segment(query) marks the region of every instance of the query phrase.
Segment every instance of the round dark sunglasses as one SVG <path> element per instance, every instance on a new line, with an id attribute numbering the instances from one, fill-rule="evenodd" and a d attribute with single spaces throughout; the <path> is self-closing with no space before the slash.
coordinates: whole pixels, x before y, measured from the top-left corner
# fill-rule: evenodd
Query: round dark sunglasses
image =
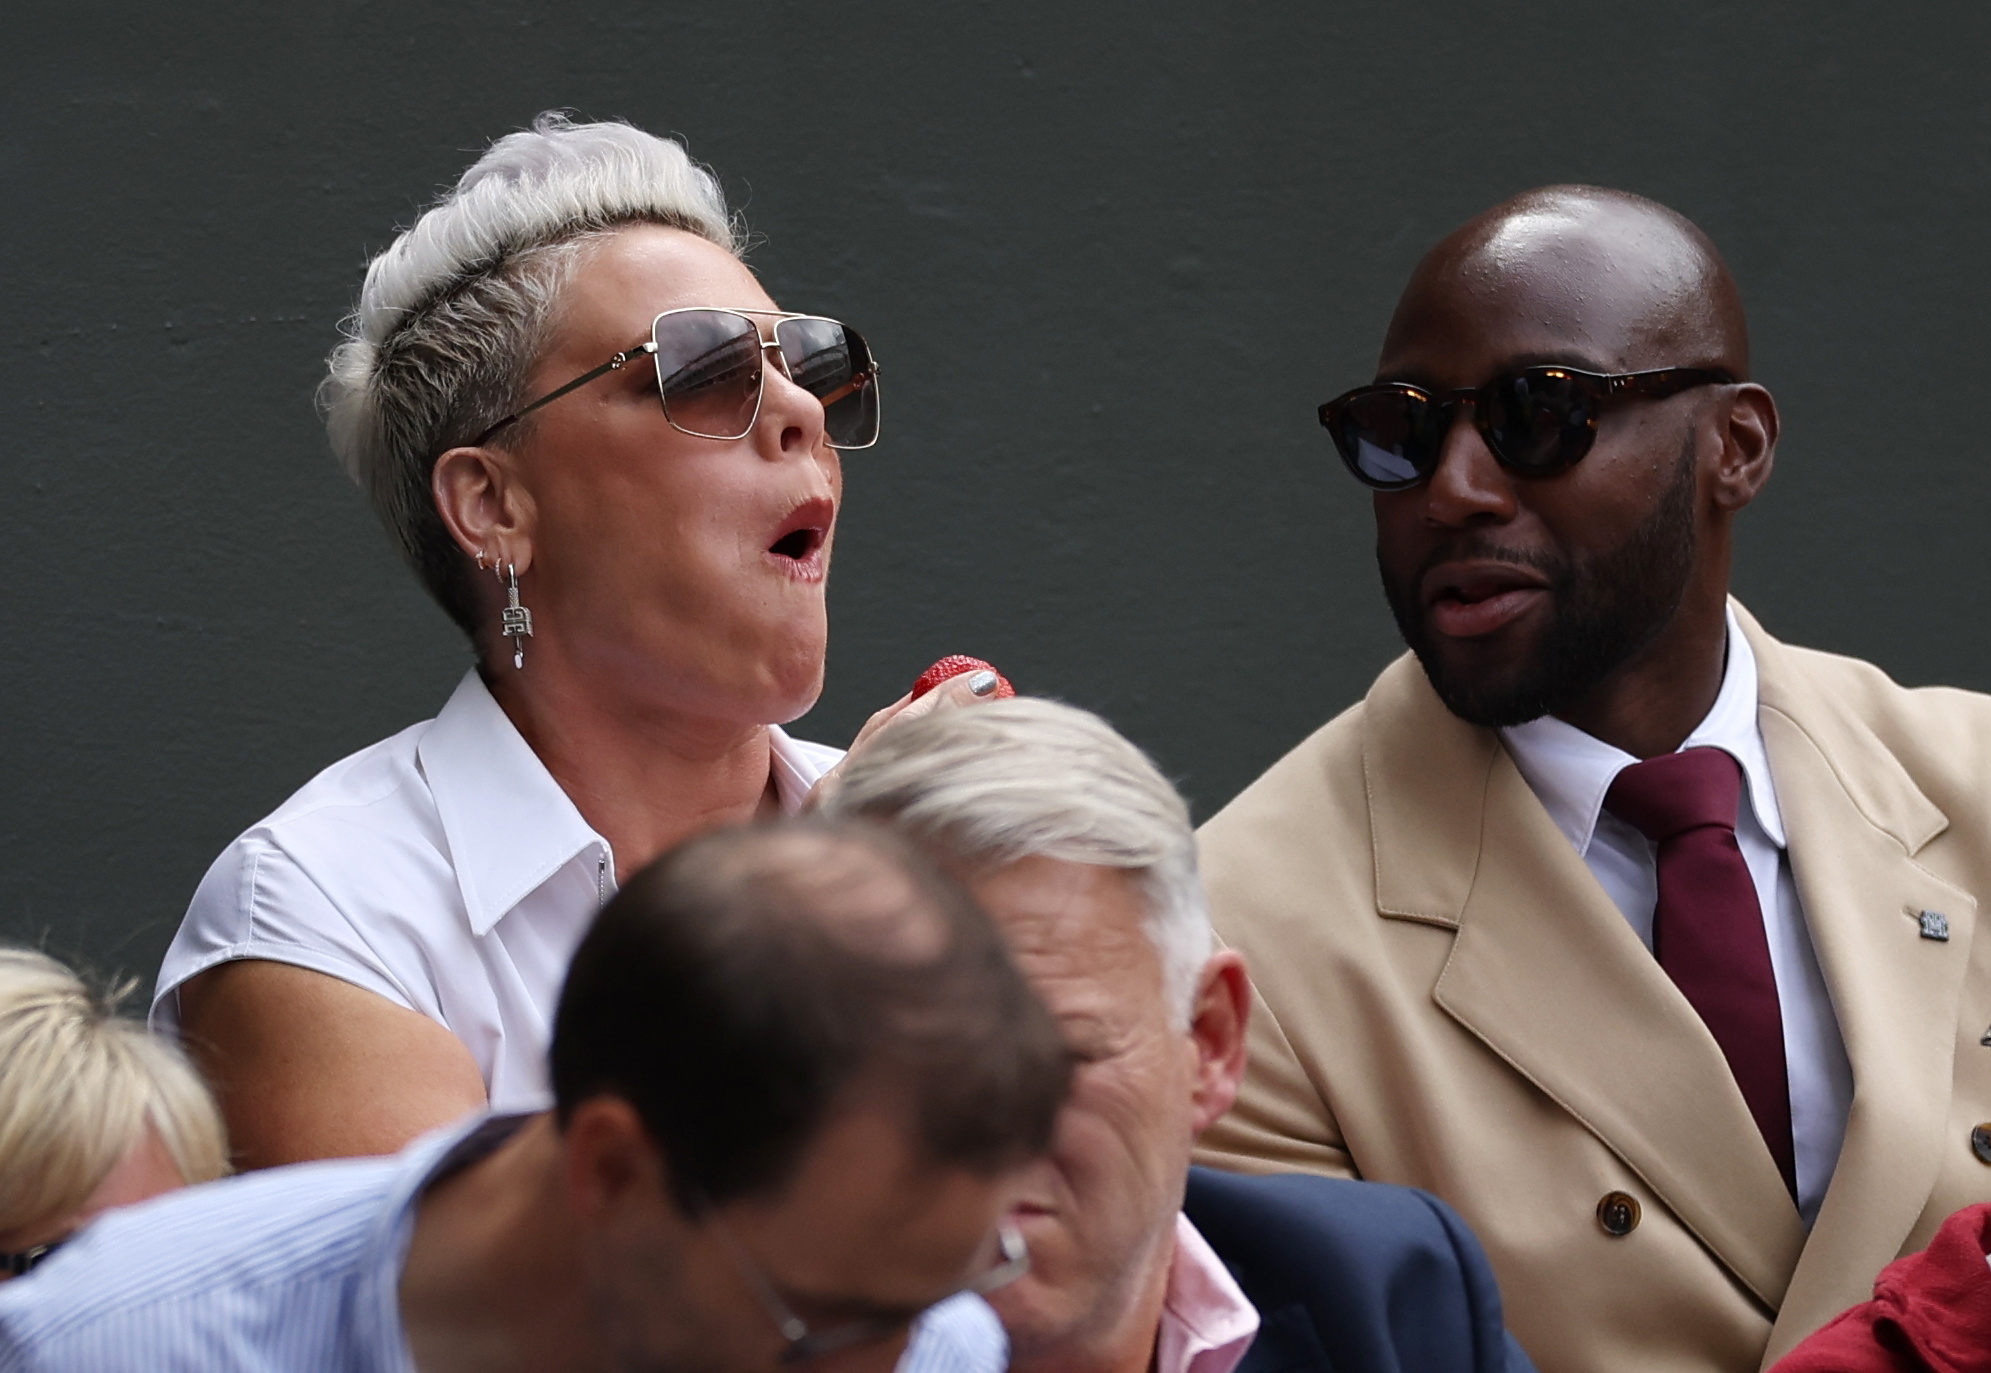
<path id="1" fill-rule="evenodd" d="M 829 318 L 745 309 L 690 307 L 663 312 L 654 318 L 651 338 L 529 403 L 484 430 L 471 443 L 475 447 L 533 411 L 647 354 L 653 357 L 663 411 L 672 427 L 697 437 L 726 440 L 742 438 L 754 428 L 765 390 L 765 353 L 774 350 L 785 375 L 823 403 L 827 443 L 837 449 L 863 449 L 876 443 L 879 431 L 878 367 L 864 339 L 848 326 Z M 772 341 L 764 341 L 756 318 L 773 318 Z"/>
<path id="2" fill-rule="evenodd" d="M 1592 447 L 1604 404 L 1618 398 L 1662 399 L 1698 386 L 1731 383 L 1736 379 L 1723 370 L 1700 368 L 1673 368 L 1626 374 L 1603 374 L 1548 364 L 1507 372 L 1478 387 L 1436 394 L 1403 382 L 1359 387 L 1319 407 L 1319 416 L 1349 471 L 1362 483 L 1385 492 L 1406 489 L 1427 480 L 1436 469 L 1459 406 L 1473 406 L 1475 426 L 1496 459 L 1508 470 L 1527 476 L 1550 476 L 1580 461 Z"/>

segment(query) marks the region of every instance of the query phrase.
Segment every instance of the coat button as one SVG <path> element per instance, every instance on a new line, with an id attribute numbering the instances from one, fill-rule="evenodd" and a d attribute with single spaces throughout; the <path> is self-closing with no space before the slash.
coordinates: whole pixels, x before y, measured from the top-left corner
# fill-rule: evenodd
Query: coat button
<path id="1" fill-rule="evenodd" d="M 1637 1199 L 1622 1191 L 1612 1191 L 1602 1197 L 1596 1209 L 1597 1221 L 1605 1233 L 1614 1237 L 1623 1237 L 1637 1227 L 1641 1218 L 1641 1207 Z"/>
<path id="2" fill-rule="evenodd" d="M 1991 1122 L 1984 1122 L 1974 1127 L 1970 1135 L 1970 1141 L 1973 1152 L 1981 1162 L 1991 1166 Z"/>

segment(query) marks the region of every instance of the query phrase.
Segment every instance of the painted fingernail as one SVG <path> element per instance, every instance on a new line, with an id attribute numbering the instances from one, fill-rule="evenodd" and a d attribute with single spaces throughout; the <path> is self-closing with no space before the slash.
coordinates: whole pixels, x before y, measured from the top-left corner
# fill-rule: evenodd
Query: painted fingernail
<path id="1" fill-rule="evenodd" d="M 985 697 L 996 692 L 1000 680 L 996 672 L 984 670 L 976 672 L 969 677 L 967 684 L 970 691 L 974 696 Z"/>

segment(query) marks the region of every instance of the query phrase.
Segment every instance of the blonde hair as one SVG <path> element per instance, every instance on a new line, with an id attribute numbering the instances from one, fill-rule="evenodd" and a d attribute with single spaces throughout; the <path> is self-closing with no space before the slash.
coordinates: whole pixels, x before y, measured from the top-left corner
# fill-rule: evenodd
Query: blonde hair
<path id="1" fill-rule="evenodd" d="M 150 1033 L 141 1022 L 117 1015 L 117 1005 L 134 985 L 128 983 L 99 996 L 62 963 L 32 950 L 0 948 L 0 1233 L 35 1225 L 79 1209 L 125 1155 L 142 1142 L 148 1125 L 155 1130 L 186 1183 L 207 1181 L 228 1172 L 224 1126 L 206 1085 L 175 1045 Z"/>

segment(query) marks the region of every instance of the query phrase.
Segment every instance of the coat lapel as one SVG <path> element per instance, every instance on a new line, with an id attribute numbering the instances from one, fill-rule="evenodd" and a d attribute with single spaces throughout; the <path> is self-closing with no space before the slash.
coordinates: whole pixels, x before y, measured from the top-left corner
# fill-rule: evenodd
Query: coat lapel
<path id="1" fill-rule="evenodd" d="M 1826 980 L 1853 1071 L 1854 1095 L 1841 1156 L 1770 1345 L 1773 1356 L 1840 1309 L 1866 1296 L 1874 1274 L 1896 1256 L 1933 1190 L 1942 1156 L 1930 1143 L 1942 1137 L 1951 1091 L 1958 1005 L 1976 915 L 1975 899 L 1915 861 L 1917 853 L 1949 824 L 1947 818 L 1919 789 L 1884 744 L 1839 700 L 1814 687 L 1796 653 L 1766 636 L 1746 615 L 1742 622 L 1760 661 L 1762 726 L 1790 841 L 1789 856 L 1810 936 Z M 1941 912 L 1948 924 L 1947 941 L 1922 938 L 1919 915 L 1924 910 Z"/>
<path id="2" fill-rule="evenodd" d="M 1441 1007 L 1611 1149 L 1766 1306 L 1776 1309 L 1805 1240 L 1802 1225 L 1715 1041 L 1557 829 L 1493 734 L 1464 724 L 1446 710 L 1408 657 L 1388 670 L 1370 695 L 1364 764 L 1372 805 L 1379 905 L 1384 916 L 1449 926 L 1458 934 L 1433 996 Z"/>

